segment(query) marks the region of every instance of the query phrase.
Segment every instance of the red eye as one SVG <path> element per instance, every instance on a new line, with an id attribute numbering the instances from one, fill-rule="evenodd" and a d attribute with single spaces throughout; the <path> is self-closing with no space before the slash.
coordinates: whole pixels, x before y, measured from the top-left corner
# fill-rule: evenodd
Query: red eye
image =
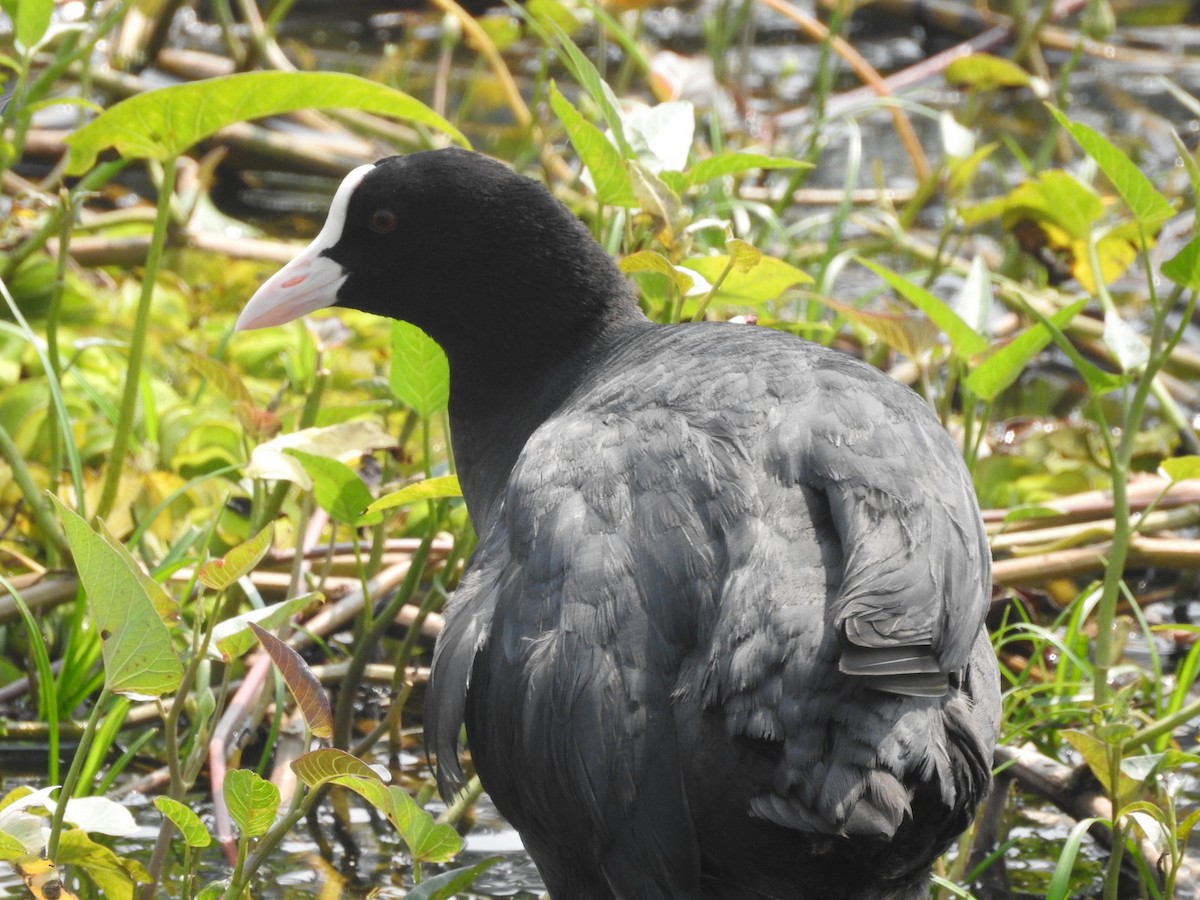
<path id="1" fill-rule="evenodd" d="M 370 221 L 370 227 L 373 232 L 381 234 L 387 233 L 393 231 L 397 223 L 396 215 L 391 210 L 385 209 L 378 209 L 373 214 Z"/>

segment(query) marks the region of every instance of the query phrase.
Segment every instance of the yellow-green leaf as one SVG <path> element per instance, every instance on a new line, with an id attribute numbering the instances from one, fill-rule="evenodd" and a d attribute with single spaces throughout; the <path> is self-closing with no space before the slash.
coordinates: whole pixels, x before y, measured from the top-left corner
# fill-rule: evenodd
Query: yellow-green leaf
<path id="1" fill-rule="evenodd" d="M 262 836 L 269 830 L 275 819 L 280 803 L 280 793 L 275 785 L 247 769 L 230 769 L 225 775 L 223 791 L 230 816 L 244 835 L 253 838 Z"/>
<path id="2" fill-rule="evenodd" d="M 254 569 L 271 547 L 274 531 L 273 525 L 268 525 L 252 538 L 233 548 L 221 559 L 211 560 L 203 564 L 198 571 L 198 577 L 204 585 L 214 590 L 223 590 Z"/>
<path id="3" fill-rule="evenodd" d="M 101 639 L 106 685 L 114 693 L 153 698 L 173 692 L 182 681 L 183 667 L 173 648 L 170 633 L 154 606 L 144 582 L 144 575 L 127 554 L 122 554 L 95 531 L 77 514 L 51 494 L 51 499 L 57 507 L 87 598 L 88 608 Z"/>
<path id="4" fill-rule="evenodd" d="M 754 305 L 766 303 L 776 299 L 791 287 L 813 282 L 809 274 L 775 257 L 765 256 L 749 271 L 740 271 L 735 267 L 730 270 L 722 282 L 715 298 L 717 302 Z M 715 283 L 731 264 L 731 255 L 696 257 L 683 260 L 682 266 L 696 271 L 711 283 Z"/>
<path id="5" fill-rule="evenodd" d="M 449 365 L 444 353 L 438 344 L 416 326 L 406 322 L 392 321 L 391 326 L 391 341 L 392 353 L 389 380 L 392 391 L 399 400 L 423 418 L 430 418 L 447 408 L 449 400 Z"/>
<path id="6" fill-rule="evenodd" d="M 983 53 L 975 53 L 952 61 L 945 69 L 945 79 L 948 84 L 968 86 L 976 90 L 989 91 L 1000 88 L 1025 87 L 1030 85 L 1032 76 L 1012 61 Z"/>
<path id="7" fill-rule="evenodd" d="M 1085 124 L 1071 121 L 1058 109 L 1051 107 L 1051 112 L 1059 122 L 1096 162 L 1130 209 L 1135 217 L 1148 231 L 1155 229 L 1174 214 L 1174 207 L 1153 185 L 1150 180 L 1133 161 L 1106 138 Z"/>
<path id="8" fill-rule="evenodd" d="M 436 823 L 431 815 L 423 809 L 400 787 L 383 784 L 380 780 L 347 775 L 331 778 L 332 782 L 353 790 L 369 802 L 389 819 L 405 841 L 414 860 L 422 862 L 445 862 L 454 857 L 462 849 L 462 839 L 451 825 Z"/>
<path id="9" fill-rule="evenodd" d="M 409 485 L 378 498 L 367 507 L 368 512 L 377 512 L 420 501 L 462 497 L 462 492 L 458 477 L 454 475 L 429 478 Z"/>
<path id="10" fill-rule="evenodd" d="M 551 108 L 562 123 L 572 145 L 590 174 L 597 198 L 601 203 L 628 207 L 636 205 L 628 173 L 618 150 L 595 125 L 587 121 L 551 81 L 549 95 Z"/>
<path id="11" fill-rule="evenodd" d="M 154 799 L 154 804 L 164 816 L 173 823 L 180 832 L 186 844 L 194 848 L 201 848 L 209 846 L 212 842 L 211 835 L 198 815 L 189 807 L 168 797 L 158 797 Z"/>
<path id="12" fill-rule="evenodd" d="M 735 272 L 746 273 L 758 265 L 764 259 L 761 251 L 746 241 L 736 238 L 730 238 L 725 245 Z"/>
<path id="13" fill-rule="evenodd" d="M 310 788 L 316 788 L 341 776 L 352 776 L 364 779 L 380 780 L 380 776 L 363 761 L 345 751 L 333 748 L 324 748 L 304 753 L 291 763 L 291 767 L 299 779 Z"/>
<path id="14" fill-rule="evenodd" d="M 1194 479 L 1200 479 L 1200 456 L 1192 455 L 1167 458 L 1160 463 L 1159 470 L 1172 482 L 1176 482 Z"/>
<path id="15" fill-rule="evenodd" d="M 699 274 L 674 265 L 663 254 L 650 250 L 641 250 L 621 258 L 618 264 L 622 271 L 627 273 L 646 272 L 664 275 L 670 280 L 679 294 L 686 296 L 691 292 Z"/>
<path id="16" fill-rule="evenodd" d="M 98 895 L 110 900 L 133 900 L 137 884 L 147 884 L 151 882 L 149 875 L 142 864 L 130 858 L 119 856 L 111 849 L 95 841 L 82 829 L 72 828 L 61 833 L 56 863 L 62 867 L 73 866 L 85 871 L 96 887 Z"/>
<path id="17" fill-rule="evenodd" d="M 239 657 L 257 644 L 257 639 L 250 627 L 252 623 L 266 629 L 275 629 L 292 617 L 313 605 L 324 601 L 324 596 L 318 592 L 310 592 L 264 607 L 250 610 L 237 616 L 225 619 L 215 625 L 207 654 L 215 659 L 228 661 Z"/>
<path id="18" fill-rule="evenodd" d="M 465 147 L 469 142 L 453 125 L 415 98 L 384 85 L 344 73 L 265 71 L 241 73 L 145 91 L 118 103 L 65 139 L 71 153 L 67 173 L 78 175 L 90 169 L 101 151 L 112 146 L 123 158 L 164 160 L 182 153 L 224 127 L 249 120 L 313 108 L 352 108 L 415 122 L 442 131 Z"/>
<path id="19" fill-rule="evenodd" d="M 869 260 L 859 259 L 861 263 L 878 275 L 901 296 L 927 316 L 946 336 L 955 354 L 961 359 L 969 359 L 988 350 L 988 343 L 942 300 L 925 289 L 895 272 Z"/>

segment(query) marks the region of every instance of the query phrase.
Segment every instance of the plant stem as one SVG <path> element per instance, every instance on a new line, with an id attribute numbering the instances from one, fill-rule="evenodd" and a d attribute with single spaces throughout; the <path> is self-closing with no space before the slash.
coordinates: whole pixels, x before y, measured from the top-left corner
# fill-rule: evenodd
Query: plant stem
<path id="1" fill-rule="evenodd" d="M 399 610 L 413 594 L 424 571 L 431 545 L 440 525 L 440 516 L 431 516 L 426 534 L 412 556 L 409 571 L 401 585 L 360 640 L 354 655 L 350 660 L 339 693 L 333 731 L 333 746 L 341 748 L 349 747 L 355 697 L 371 653 L 384 633 L 392 624 Z M 364 606 L 370 605 L 370 596 L 364 596 Z M 419 630 L 419 624 L 414 624 L 409 634 Z"/>
<path id="2" fill-rule="evenodd" d="M 101 495 L 96 513 L 101 518 L 105 518 L 111 511 L 116 498 L 132 434 L 137 405 L 141 372 L 155 282 L 161 262 L 169 225 L 176 170 L 176 157 L 170 156 L 163 164 L 154 228 L 145 266 L 130 348 L 130 352 L 122 401 Z"/>
<path id="3" fill-rule="evenodd" d="M 699 322 L 703 321 L 707 308 L 734 266 L 734 257 L 731 252 L 729 260 L 720 274 L 707 293 L 702 297 L 692 318 L 692 322 Z M 682 310 L 682 304 L 683 298 L 681 294 L 680 299 L 680 313 Z"/>
<path id="4" fill-rule="evenodd" d="M 54 548 L 63 553 L 69 552 L 69 546 L 60 528 L 54 512 L 41 489 L 35 483 L 22 455 L 12 440 L 6 429 L 0 424 L 0 455 L 10 467 L 13 479 L 19 488 L 24 499 L 30 506 L 34 519 Z"/>
<path id="5" fill-rule="evenodd" d="M 63 785 L 59 792 L 51 822 L 50 833 L 47 844 L 47 858 L 53 861 L 57 858 L 58 845 L 66 806 L 76 786 L 98 726 L 103 716 L 102 712 L 110 695 L 107 685 L 101 689 L 95 701 L 93 708 L 80 739 Z"/>
<path id="6" fill-rule="evenodd" d="M 479 778 L 476 774 L 470 780 L 464 789 L 456 796 L 454 800 L 438 818 L 438 823 L 453 824 L 460 820 L 465 812 L 482 795 L 483 789 Z"/>

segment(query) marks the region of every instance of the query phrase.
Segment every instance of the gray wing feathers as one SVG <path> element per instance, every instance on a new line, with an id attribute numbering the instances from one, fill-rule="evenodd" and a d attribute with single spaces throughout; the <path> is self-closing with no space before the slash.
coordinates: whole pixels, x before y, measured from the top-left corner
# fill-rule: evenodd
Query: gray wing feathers
<path id="1" fill-rule="evenodd" d="M 436 759 L 439 788 L 443 796 L 451 796 L 467 784 L 459 756 L 460 742 L 467 693 L 476 656 L 485 648 L 497 597 L 494 577 L 496 567 L 489 558 L 484 545 L 477 550 L 476 558 L 482 560 L 480 565 L 471 567 L 460 583 L 446 612 L 444 628 L 435 647 L 425 717 L 426 740 Z"/>
<path id="2" fill-rule="evenodd" d="M 572 790 L 568 798 L 525 789 L 523 816 L 536 817 L 541 807 L 569 803 L 579 810 L 581 840 L 597 846 L 596 857 L 625 861 L 605 871 L 614 886 L 634 872 L 654 872 L 669 897 L 698 869 L 671 709 L 674 679 L 685 650 L 695 644 L 704 606 L 712 607 L 712 540 L 698 505 L 718 496 L 718 485 L 703 473 L 706 453 L 677 416 L 664 411 L 640 415 L 564 417 L 532 438 L 512 474 L 504 506 L 505 556 L 521 575 L 500 587 L 489 652 L 489 732 L 501 747 L 515 743 L 530 771 L 555 771 L 554 785 Z M 630 884 L 625 890 L 654 897 L 647 884 Z M 644 859 L 645 868 L 628 865 L 631 858 Z"/>
<path id="3" fill-rule="evenodd" d="M 835 620 L 849 645 L 840 662 L 843 671 L 872 678 L 877 689 L 917 696 L 946 693 L 948 675 L 965 668 L 990 595 L 990 556 L 969 477 L 954 445 L 916 396 L 897 385 L 864 382 L 854 361 L 833 359 L 815 370 L 817 393 L 808 434 L 812 483 L 824 490 L 838 535 L 847 553 Z"/>

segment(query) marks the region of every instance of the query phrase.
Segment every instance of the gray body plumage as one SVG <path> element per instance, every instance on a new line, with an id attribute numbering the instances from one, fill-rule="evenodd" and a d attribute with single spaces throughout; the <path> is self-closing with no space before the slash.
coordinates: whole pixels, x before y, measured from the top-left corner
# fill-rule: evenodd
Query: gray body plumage
<path id="1" fill-rule="evenodd" d="M 481 543 L 450 609 L 437 650 L 427 725 L 447 793 L 462 784 L 457 731 L 465 719 L 476 766 L 502 812 L 519 828 L 556 898 L 921 897 L 930 861 L 964 828 L 987 785 L 998 710 L 997 666 L 981 624 L 990 593 L 989 554 L 969 478 L 948 437 L 919 398 L 863 363 L 778 333 L 736 325 L 657 326 L 642 322 L 615 329 L 593 350 L 587 374 L 530 436 L 497 496 L 477 498 Z M 752 847 L 739 855 L 737 832 L 744 830 Z"/>

